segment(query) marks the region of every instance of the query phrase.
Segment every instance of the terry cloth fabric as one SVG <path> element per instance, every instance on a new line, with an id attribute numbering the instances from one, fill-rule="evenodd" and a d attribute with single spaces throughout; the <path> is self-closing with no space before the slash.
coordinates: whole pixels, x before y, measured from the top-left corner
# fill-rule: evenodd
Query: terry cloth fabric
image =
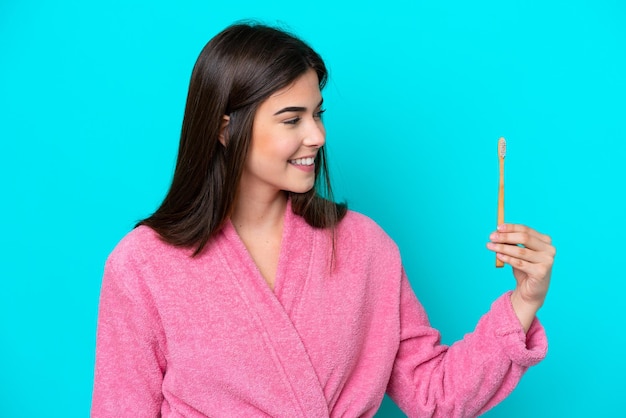
<path id="1" fill-rule="evenodd" d="M 335 231 L 335 257 L 331 268 L 333 245 L 329 231 L 312 228 L 288 207 L 285 215 L 282 241 L 274 291 L 269 288 L 233 227 L 229 222 L 199 256 L 191 258 L 191 250 L 174 247 L 163 242 L 149 227 L 137 227 L 120 242 L 107 260 L 101 291 L 92 410 L 92 417 L 346 417 L 371 417 L 377 412 L 386 391 L 408 416 L 474 417 L 495 405 L 512 391 L 526 369 L 540 361 L 546 355 L 547 343 L 543 328 L 536 319 L 525 335 L 512 308 L 509 294 L 502 295 L 479 321 L 475 331 L 451 346 L 441 345 L 439 332 L 432 328 L 405 275 L 397 246 L 371 219 L 350 211 Z"/>

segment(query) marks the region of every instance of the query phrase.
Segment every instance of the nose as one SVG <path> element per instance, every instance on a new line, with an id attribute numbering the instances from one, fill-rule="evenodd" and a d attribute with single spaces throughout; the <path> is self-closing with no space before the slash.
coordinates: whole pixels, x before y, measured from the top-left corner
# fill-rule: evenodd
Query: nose
<path id="1" fill-rule="evenodd" d="M 321 121 L 314 121 L 315 123 L 311 124 L 311 128 L 310 128 L 304 141 L 303 142 L 305 146 L 316 148 L 321 148 L 325 143 L 325 127 Z"/>

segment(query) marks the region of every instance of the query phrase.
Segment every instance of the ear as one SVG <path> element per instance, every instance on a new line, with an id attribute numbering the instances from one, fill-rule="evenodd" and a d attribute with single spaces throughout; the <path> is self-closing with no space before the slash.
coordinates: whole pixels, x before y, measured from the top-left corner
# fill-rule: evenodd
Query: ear
<path id="1" fill-rule="evenodd" d="M 224 115 L 221 122 L 220 127 L 219 139 L 220 143 L 224 146 L 226 146 L 227 136 L 227 128 L 229 124 L 230 118 L 228 115 Z"/>

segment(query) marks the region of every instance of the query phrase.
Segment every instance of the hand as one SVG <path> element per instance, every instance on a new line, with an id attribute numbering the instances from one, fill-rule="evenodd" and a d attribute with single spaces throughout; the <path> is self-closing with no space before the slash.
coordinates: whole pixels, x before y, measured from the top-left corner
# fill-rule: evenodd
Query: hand
<path id="1" fill-rule="evenodd" d="M 490 235 L 491 242 L 487 244 L 488 248 L 496 253 L 497 258 L 512 266 L 517 285 L 511 297 L 514 309 L 523 326 L 527 330 L 538 309 L 543 305 L 549 286 L 552 267 L 556 251 L 549 236 L 540 233 L 526 226 L 515 224 L 503 224 L 498 226 L 498 230 Z"/>

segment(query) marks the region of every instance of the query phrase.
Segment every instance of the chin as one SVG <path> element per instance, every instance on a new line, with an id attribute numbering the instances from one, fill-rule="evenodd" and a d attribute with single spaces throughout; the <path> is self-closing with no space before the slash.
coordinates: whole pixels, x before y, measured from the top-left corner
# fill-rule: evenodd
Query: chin
<path id="1" fill-rule="evenodd" d="M 302 185 L 298 187 L 291 187 L 285 190 L 292 193 L 294 193 L 303 194 L 308 192 L 313 189 L 314 185 L 315 184 L 312 184 L 308 185 Z"/>

